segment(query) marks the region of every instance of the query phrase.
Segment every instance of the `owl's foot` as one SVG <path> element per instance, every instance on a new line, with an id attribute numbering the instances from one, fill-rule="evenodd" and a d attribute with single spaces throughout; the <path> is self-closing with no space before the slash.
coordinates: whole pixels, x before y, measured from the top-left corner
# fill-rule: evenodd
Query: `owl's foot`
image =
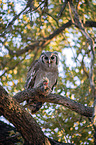
<path id="1" fill-rule="evenodd" d="M 48 87 L 49 79 L 47 78 L 43 78 L 43 82 L 44 90 L 44 95 L 48 95 L 50 92 L 50 88 Z"/>
<path id="2" fill-rule="evenodd" d="M 49 80 L 47 77 L 44 77 L 40 83 L 39 82 L 38 93 L 44 95 L 44 96 L 48 95 L 51 91 L 49 87 L 48 88 Z"/>
<path id="3" fill-rule="evenodd" d="M 49 79 L 46 77 L 44 77 L 43 80 L 43 84 L 45 91 L 48 87 Z"/>

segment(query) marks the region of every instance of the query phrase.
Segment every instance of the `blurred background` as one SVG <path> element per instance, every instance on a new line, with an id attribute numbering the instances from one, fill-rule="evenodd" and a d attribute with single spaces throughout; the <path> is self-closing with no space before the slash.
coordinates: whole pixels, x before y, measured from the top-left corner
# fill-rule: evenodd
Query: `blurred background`
<path id="1" fill-rule="evenodd" d="M 56 87 L 53 92 L 60 94 L 78 102 L 86 106 L 92 106 L 93 102 L 92 93 L 89 80 L 89 73 L 91 58 L 91 54 L 90 56 L 91 49 L 88 41 L 81 31 L 76 25 L 72 24 L 72 19 L 74 19 L 74 16 L 67 0 L 33 0 L 1 0 L 0 3 L 0 41 L 0 84 L 8 91 L 11 96 L 15 95 L 18 92 L 24 90 L 27 72 L 29 67 L 34 60 L 39 58 L 40 55 L 43 50 L 48 51 L 58 51 L 60 61 L 58 66 L 59 70 L 59 74 L 58 83 Z M 93 144 L 93 134 L 94 132 L 91 124 L 90 123 L 89 119 L 76 113 L 65 107 L 60 105 L 49 103 L 45 103 L 39 111 L 33 116 L 39 124 L 45 134 L 49 137 L 59 141 L 64 142 L 74 143 L 77 145 Z M 80 19 L 83 23 L 85 27 L 86 31 L 95 42 L 96 40 L 96 1 L 92 0 L 89 1 L 85 0 L 73 0 L 73 4 L 78 14 Z M 93 72 L 92 74 L 93 80 L 95 83 L 96 78 L 94 77 L 95 73 L 95 65 L 93 65 Z M 5 121 L 1 115 L 0 119 Z"/>

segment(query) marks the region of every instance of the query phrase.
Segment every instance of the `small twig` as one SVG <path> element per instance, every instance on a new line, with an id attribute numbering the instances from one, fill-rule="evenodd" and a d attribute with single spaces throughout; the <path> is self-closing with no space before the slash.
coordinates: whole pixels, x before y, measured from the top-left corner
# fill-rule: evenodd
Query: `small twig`
<path id="1" fill-rule="evenodd" d="M 39 5 L 38 7 L 34 8 L 31 12 L 31 13 L 37 10 L 44 2 L 43 0 Z M 25 11 L 24 14 L 28 14 L 26 13 L 30 12 L 29 9 L 28 11 Z"/>
<path id="2" fill-rule="evenodd" d="M 63 134 L 65 134 L 64 127 L 62 127 L 62 125 L 59 120 L 58 118 L 59 118 L 57 114 L 59 114 L 57 110 L 54 117 L 54 119 L 55 117 L 60 127 L 63 132 Z"/>
<path id="3" fill-rule="evenodd" d="M 36 49 L 34 57 L 33 56 L 32 62 L 34 62 L 38 54 L 39 48 L 38 46 L 37 49 Z"/>
<path id="4" fill-rule="evenodd" d="M 5 30 L 0 36 L 3 37 L 6 33 L 6 31 L 7 33 L 10 26 L 11 28 L 11 26 L 16 19 L 20 17 L 19 16 L 27 9 L 27 5 L 19 14 L 14 17 L 13 17 L 12 21 L 10 21 L 5 29 Z M 9 29 L 9 31 L 10 31 L 10 30 Z"/>
<path id="5" fill-rule="evenodd" d="M 89 79 L 89 76 L 86 70 L 85 65 L 83 59 L 84 59 L 83 57 L 81 64 L 84 72 L 88 79 Z"/>
<path id="6" fill-rule="evenodd" d="M 66 6 L 68 2 L 68 0 L 65 0 L 65 1 L 62 8 L 61 9 L 58 15 L 58 19 L 59 18 L 61 17 Z"/>
<path id="7" fill-rule="evenodd" d="M 30 7 L 30 11 L 33 9 L 34 5 L 34 0 L 28 0 L 27 3 L 27 7 Z"/>
<path id="8" fill-rule="evenodd" d="M 74 20 L 72 16 L 71 7 L 69 2 L 68 1 L 69 10 L 69 14 L 72 21 L 72 24 L 76 25 L 74 23 Z"/>
<path id="9" fill-rule="evenodd" d="M 6 70 L 4 72 L 0 77 L 0 78 L 6 73 L 11 70 L 15 69 L 15 67 L 19 65 L 25 58 L 27 56 L 24 56 L 22 60 L 21 60 L 13 66 Z"/>
<path id="10" fill-rule="evenodd" d="M 92 123 L 95 127 L 96 129 L 96 99 L 94 99 L 94 103 L 93 104 L 94 110 L 92 118 Z"/>
<path id="11" fill-rule="evenodd" d="M 58 21 L 50 14 L 47 12 L 44 13 L 46 14 L 51 17 L 52 17 L 53 21 L 54 19 L 55 21 L 56 22 L 58 27 L 59 27 Z"/>
<path id="12" fill-rule="evenodd" d="M 21 134 L 19 133 L 5 138 L 4 139 L 0 139 L 0 142 L 4 142 L 3 141 L 5 142 L 9 140 L 14 140 L 21 136 Z"/>
<path id="13" fill-rule="evenodd" d="M 17 18 L 19 18 L 20 15 L 25 12 L 24 12 L 29 6 L 28 4 L 20 13 L 13 17 L 13 19 L 8 23 L 7 27 L 5 28 L 5 31 L 0 36 L 3 37 L 6 34 L 6 32 L 10 31 L 9 27 L 10 28 L 13 23 Z M 39 6 L 33 9 L 32 12 L 36 11 L 44 3 L 44 1 L 41 2 L 41 4 Z M 29 11 L 29 10 L 27 12 Z M 8 30 L 9 29 L 9 30 Z"/>
<path id="14" fill-rule="evenodd" d="M 11 55 L 14 55 L 14 52 L 7 46 L 4 47 L 9 51 L 10 56 Z"/>

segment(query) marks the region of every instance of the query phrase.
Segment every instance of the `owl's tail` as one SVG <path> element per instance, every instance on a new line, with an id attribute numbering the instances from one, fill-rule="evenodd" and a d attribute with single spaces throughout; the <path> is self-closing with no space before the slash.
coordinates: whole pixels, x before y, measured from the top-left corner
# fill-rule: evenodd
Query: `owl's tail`
<path id="1" fill-rule="evenodd" d="M 36 102 L 29 105 L 31 106 L 28 106 L 28 109 L 30 109 L 32 114 L 34 114 L 41 108 L 43 103 L 41 102 Z"/>

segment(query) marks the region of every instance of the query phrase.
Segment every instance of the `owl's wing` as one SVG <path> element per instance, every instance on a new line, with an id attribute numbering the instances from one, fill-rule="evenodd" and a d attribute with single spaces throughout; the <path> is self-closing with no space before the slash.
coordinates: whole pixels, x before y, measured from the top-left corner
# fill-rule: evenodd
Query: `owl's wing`
<path id="1" fill-rule="evenodd" d="M 35 80 L 37 72 L 39 68 L 39 65 L 38 60 L 35 60 L 31 65 L 28 71 L 27 76 L 25 87 L 25 89 L 32 88 L 34 85 Z"/>
<path id="2" fill-rule="evenodd" d="M 54 84 L 51 89 L 52 91 L 55 86 L 56 86 L 57 82 L 57 78 Z"/>
<path id="3" fill-rule="evenodd" d="M 53 89 L 57 84 L 58 80 L 58 69 L 57 69 L 54 74 L 55 78 L 55 81 L 51 89 L 52 91 Z"/>

